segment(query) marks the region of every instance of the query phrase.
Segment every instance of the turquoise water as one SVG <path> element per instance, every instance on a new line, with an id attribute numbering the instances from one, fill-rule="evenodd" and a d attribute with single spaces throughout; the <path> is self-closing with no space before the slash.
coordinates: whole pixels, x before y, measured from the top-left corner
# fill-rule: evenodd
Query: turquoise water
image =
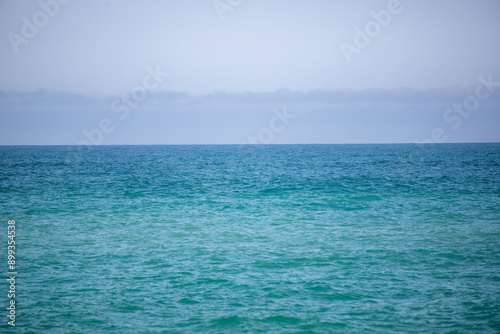
<path id="1" fill-rule="evenodd" d="M 446 144 L 422 148 L 412 145 L 163 146 L 103 146 L 75 152 L 75 147 L 0 147 L 0 204 L 4 245 L 0 247 L 4 278 L 7 271 L 7 219 L 16 219 L 17 257 L 16 303 L 17 313 L 15 330 L 7 326 L 7 282 L 1 287 L 2 331 L 24 333 L 101 333 L 241 333 L 418 332 L 427 333 L 500 332 L 500 144 Z"/>

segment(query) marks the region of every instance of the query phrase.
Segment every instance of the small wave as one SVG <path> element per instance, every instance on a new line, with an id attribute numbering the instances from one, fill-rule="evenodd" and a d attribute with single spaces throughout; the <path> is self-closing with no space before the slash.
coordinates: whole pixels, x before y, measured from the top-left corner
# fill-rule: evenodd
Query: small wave
<path id="1" fill-rule="evenodd" d="M 266 322 L 274 322 L 283 323 L 296 324 L 301 322 L 301 319 L 299 318 L 287 316 L 277 315 L 278 316 L 273 316 L 267 317 L 263 319 Z"/>

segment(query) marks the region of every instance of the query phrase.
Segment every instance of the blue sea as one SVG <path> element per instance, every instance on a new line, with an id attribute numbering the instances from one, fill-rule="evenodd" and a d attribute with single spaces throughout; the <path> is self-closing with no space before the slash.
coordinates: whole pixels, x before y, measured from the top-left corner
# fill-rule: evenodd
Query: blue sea
<path id="1" fill-rule="evenodd" d="M 0 232 L 3 236 L 0 257 L 3 278 L 7 278 L 7 221 L 16 220 L 16 327 L 7 324 L 8 283 L 0 284 L 0 332 L 33 333 L 442 333 L 500 332 L 500 144 L 442 144 L 432 145 L 380 145 L 106 146 L 84 148 L 71 146 L 0 146 Z"/>

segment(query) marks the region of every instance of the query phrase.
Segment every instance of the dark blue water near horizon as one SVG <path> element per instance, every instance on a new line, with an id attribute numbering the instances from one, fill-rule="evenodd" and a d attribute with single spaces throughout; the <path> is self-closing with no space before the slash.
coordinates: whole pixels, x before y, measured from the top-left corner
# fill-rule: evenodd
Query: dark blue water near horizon
<path id="1" fill-rule="evenodd" d="M 33 333 L 351 333 L 363 332 L 396 333 L 429 333 L 500 332 L 500 144 L 445 144 L 418 146 L 410 144 L 362 145 L 292 145 L 108 146 L 78 147 L 66 146 L 0 146 L 0 215 L 4 246 L 0 246 L 3 277 L 7 278 L 7 220 L 16 219 L 16 328 L 7 325 L 7 282 L 0 287 L 0 332 Z"/>

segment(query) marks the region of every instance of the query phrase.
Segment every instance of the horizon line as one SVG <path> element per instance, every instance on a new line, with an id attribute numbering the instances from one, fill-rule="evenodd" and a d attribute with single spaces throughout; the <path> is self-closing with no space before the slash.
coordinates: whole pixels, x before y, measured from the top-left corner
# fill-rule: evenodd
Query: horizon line
<path id="1" fill-rule="evenodd" d="M 482 141 L 474 142 L 457 142 L 435 143 L 394 142 L 356 143 L 292 143 L 270 144 L 211 144 L 207 143 L 201 144 L 110 144 L 88 145 L 66 144 L 0 144 L 0 147 L 36 146 L 63 146 L 80 147 L 121 146 L 247 146 L 251 147 L 260 146 L 258 147 L 267 146 L 300 145 L 414 145 L 418 146 L 423 145 L 443 145 L 466 144 L 500 144 L 500 141 L 490 141 L 492 142 Z"/>

